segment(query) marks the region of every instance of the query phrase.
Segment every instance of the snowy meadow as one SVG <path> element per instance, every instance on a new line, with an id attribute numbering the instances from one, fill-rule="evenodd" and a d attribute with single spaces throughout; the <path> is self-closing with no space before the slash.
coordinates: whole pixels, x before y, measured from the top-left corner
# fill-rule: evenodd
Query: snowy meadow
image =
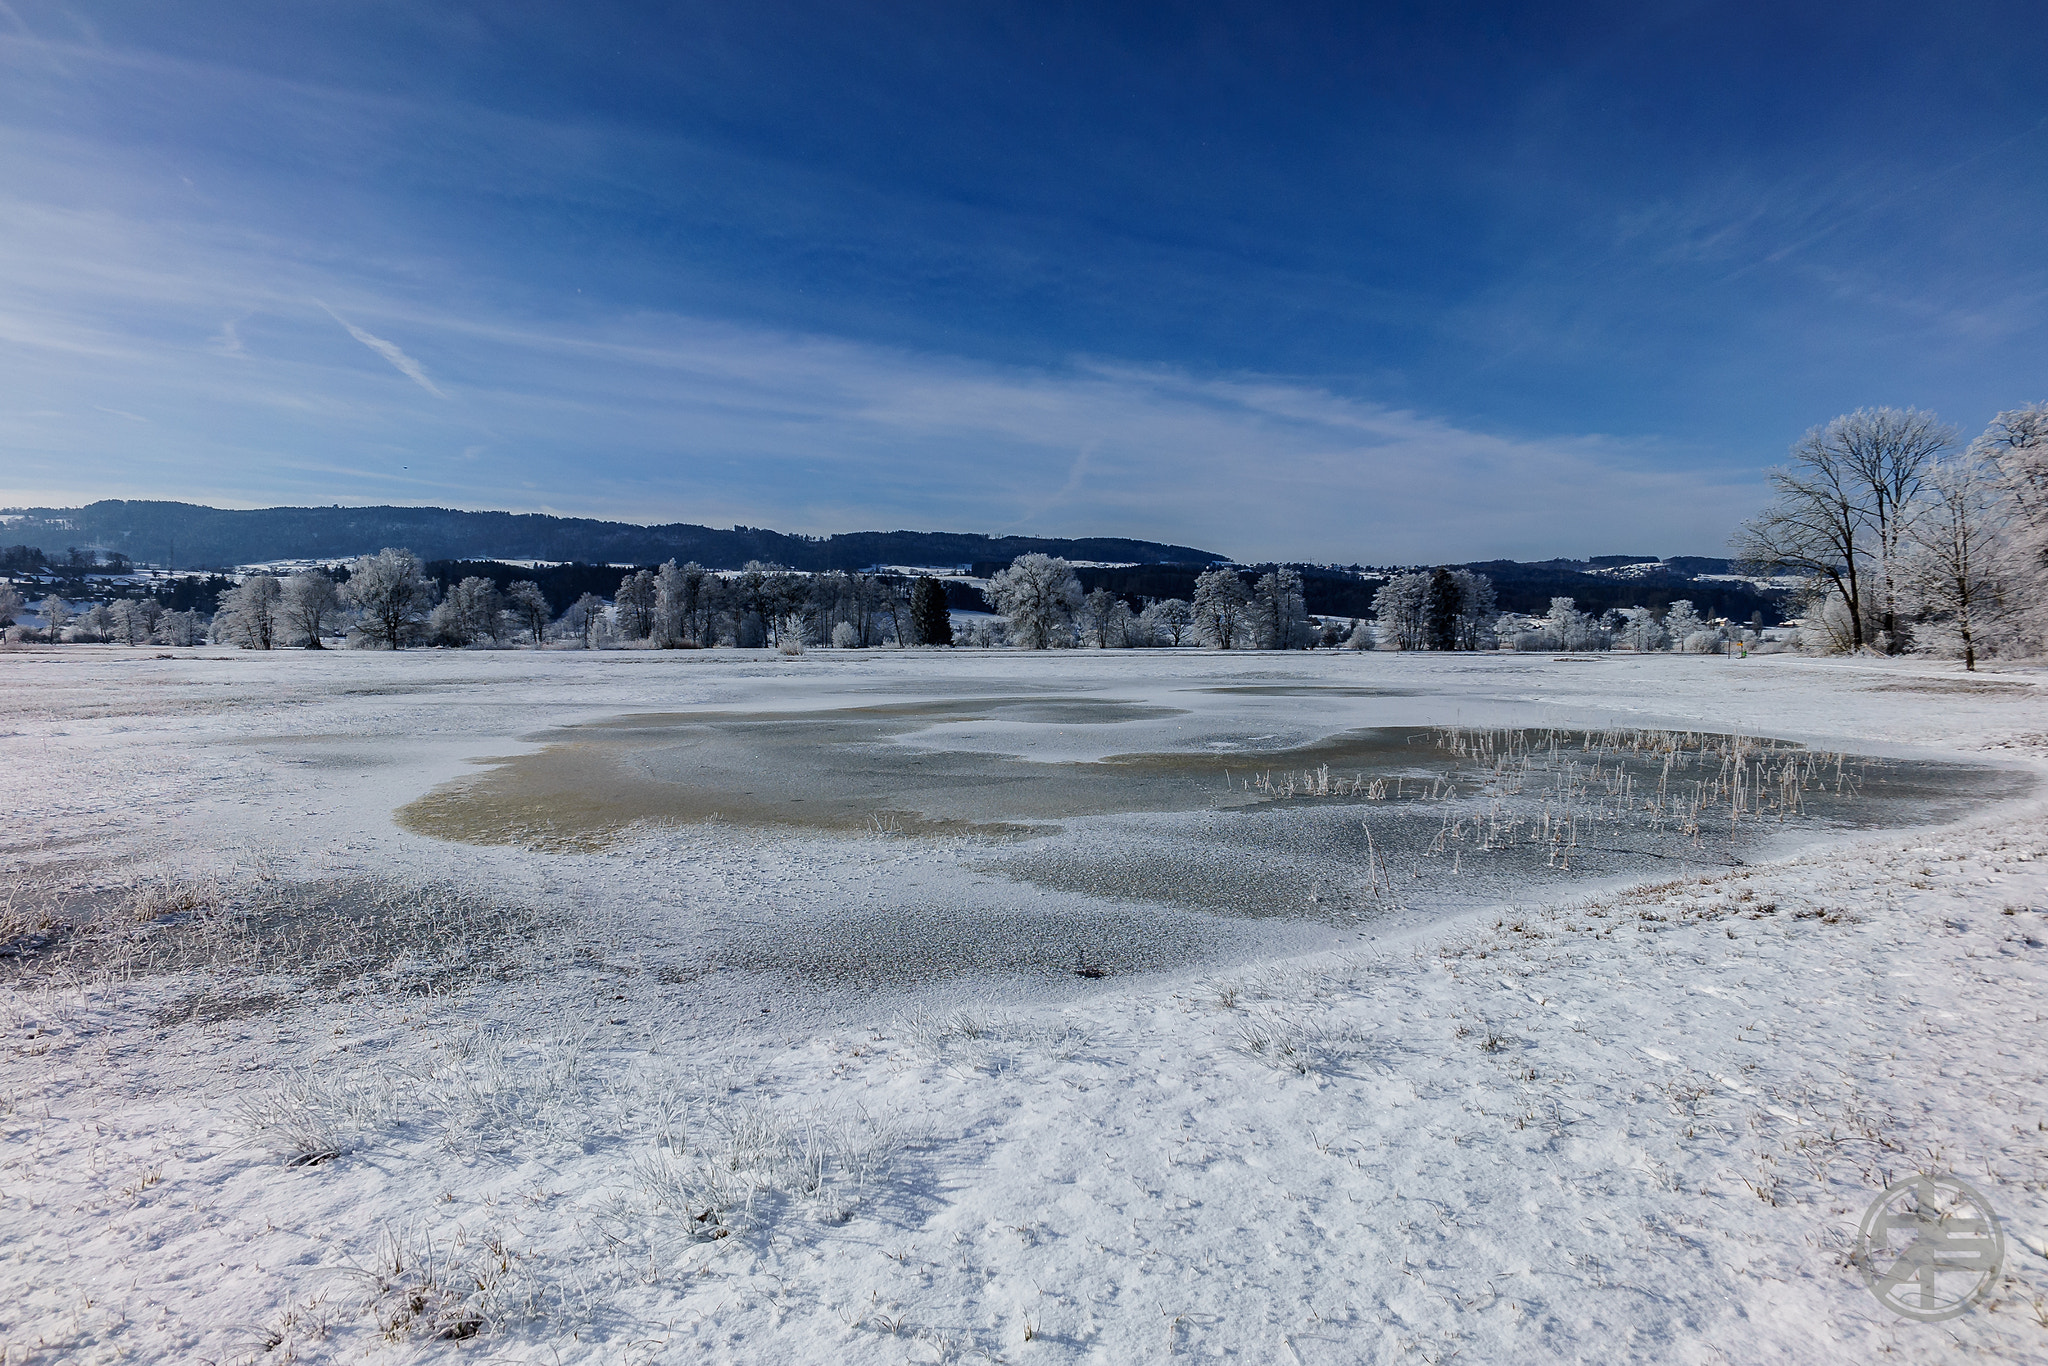
<path id="1" fill-rule="evenodd" d="M 2040 674 L 1871 657 L 1052 651 L 275 652 L 79 646 L 0 653 L 8 758 L 0 1111 L 6 1127 L 0 1361 L 214 1361 L 1677 1361 L 2048 1360 L 2048 807 L 2036 790 L 2048 750 Z M 1986 1195 L 2006 1230 L 2001 1275 L 1967 1314 L 1923 1324 L 1881 1306 L 1852 1255 L 1859 1222 L 1879 1191 L 1914 1172 L 1957 1174 Z"/>

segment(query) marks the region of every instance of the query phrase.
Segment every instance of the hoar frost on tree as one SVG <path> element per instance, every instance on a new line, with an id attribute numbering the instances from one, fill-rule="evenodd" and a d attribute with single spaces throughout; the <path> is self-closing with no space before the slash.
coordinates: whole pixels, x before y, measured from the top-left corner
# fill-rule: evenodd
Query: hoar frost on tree
<path id="1" fill-rule="evenodd" d="M 987 596 L 994 607 L 1007 620 L 1013 642 L 1022 648 L 1040 650 L 1071 644 L 1071 623 L 1084 598 L 1079 581 L 1068 561 L 1038 553 L 1022 555 L 991 578 Z"/>
<path id="2" fill-rule="evenodd" d="M 1669 638 L 1666 629 L 1656 616 L 1653 610 L 1647 607 L 1629 607 L 1621 609 L 1623 621 L 1618 637 L 1621 643 L 1633 650 L 1644 653 L 1662 650 Z"/>
<path id="3" fill-rule="evenodd" d="M 1475 650 L 1492 647 L 1497 598 L 1491 579 L 1465 568 L 1394 574 L 1376 591 L 1372 609 L 1377 622 L 1376 643 L 1378 648 L 1390 650 Z"/>
<path id="4" fill-rule="evenodd" d="M 1313 640 L 1306 610 L 1302 581 L 1298 571 L 1280 565 L 1259 577 L 1253 586 L 1250 614 L 1259 645 L 1267 649 L 1305 649 Z"/>
<path id="5" fill-rule="evenodd" d="M 585 592 L 566 610 L 556 625 L 557 633 L 564 638 L 578 640 L 584 649 L 594 649 L 605 640 L 610 628 L 606 607 L 602 599 L 591 593 Z"/>
<path id="6" fill-rule="evenodd" d="M 157 633 L 164 644 L 182 647 L 196 646 L 204 642 L 208 622 L 198 610 L 166 611 L 158 622 Z"/>
<path id="7" fill-rule="evenodd" d="M 487 639 L 495 645 L 505 629 L 503 600 L 492 580 L 472 575 L 451 586 L 429 617 L 428 630 L 436 642 L 461 648 L 473 646 Z"/>
<path id="8" fill-rule="evenodd" d="M 1904 551 L 1914 519 L 1923 511 L 1922 484 L 1930 463 L 1952 445 L 1956 433 L 1929 413 L 1914 409 L 1865 408 L 1810 430 L 1790 448 L 1790 463 L 1772 473 L 1774 499 L 1769 508 L 1745 524 L 1732 543 L 1737 557 L 1762 573 L 1807 575 L 1823 590 L 1818 614 L 1826 618 L 1829 598 L 1839 605 L 1848 650 L 1872 646 L 1895 654 L 1910 642 L 1900 603 Z"/>
<path id="9" fill-rule="evenodd" d="M 344 611 L 340 593 L 331 578 L 321 571 L 308 569 L 293 576 L 283 582 L 280 606 L 280 615 L 288 639 L 303 642 L 304 648 L 311 650 L 324 649 L 323 638 L 331 622 L 338 622 Z"/>
<path id="10" fill-rule="evenodd" d="M 1430 576 L 1419 572 L 1391 575 L 1375 593 L 1372 608 L 1377 625 L 1377 646 L 1384 650 L 1421 650 L 1426 646 L 1427 599 Z"/>
<path id="11" fill-rule="evenodd" d="M 1136 622 L 1122 598 L 1106 588 L 1099 588 L 1087 594 L 1082 603 L 1081 618 L 1088 640 L 1098 648 L 1126 648 L 1133 644 Z"/>
<path id="12" fill-rule="evenodd" d="M 282 588 L 278 578 L 268 574 L 255 574 L 221 594 L 212 629 L 215 643 L 233 644 L 245 649 L 272 650 L 278 634 Z"/>
<path id="13" fill-rule="evenodd" d="M 619 636 L 628 640 L 644 640 L 654 635 L 657 622 L 658 584 L 655 572 L 643 569 L 625 576 L 613 597 Z"/>
<path id="14" fill-rule="evenodd" d="M 519 628 L 527 632 L 536 649 L 544 647 L 548 627 L 552 617 L 552 610 L 543 590 L 534 581 L 519 581 L 510 585 L 505 598 L 505 608 L 508 615 L 518 623 Z"/>
<path id="15" fill-rule="evenodd" d="M 424 577 L 421 562 L 410 550 L 388 547 L 371 556 L 360 557 L 349 566 L 350 576 L 341 591 L 346 601 L 360 613 L 355 636 L 372 648 L 399 649 L 418 637 L 437 597 L 434 583 Z"/>
<path id="16" fill-rule="evenodd" d="M 2010 577 L 2005 596 L 2008 624 L 2025 629 L 2027 648 L 2039 648 L 2048 633 L 2048 403 L 2037 403 L 2000 413 L 1971 447 L 1971 454 L 1994 470 L 2003 505 L 1990 515 L 2004 548 L 1998 558 Z"/>
<path id="17" fill-rule="evenodd" d="M 2008 600 L 2011 585 L 2017 578 L 2012 543 L 2005 538 L 2006 499 L 1996 471 L 1973 455 L 1936 461 L 1926 474 L 1927 507 L 1912 524 L 1904 567 L 1903 594 L 1935 640 L 1963 658 L 1966 670 L 1975 671 L 1979 652 L 2005 642 L 2011 622 Z"/>
<path id="18" fill-rule="evenodd" d="M 75 615 L 67 601 L 56 594 L 49 594 L 38 605 L 38 612 L 45 622 L 44 632 L 46 640 L 53 644 L 60 640 L 63 629 Z"/>
<path id="19" fill-rule="evenodd" d="M 1244 647 L 1247 632 L 1250 595 L 1237 571 L 1226 566 L 1204 572 L 1197 576 L 1192 605 L 1193 626 L 1197 639 L 1206 646 L 1225 650 Z"/>
<path id="20" fill-rule="evenodd" d="M 1170 598 L 1149 602 L 1140 614 L 1137 629 L 1141 643 L 1153 645 L 1163 644 L 1176 648 L 1180 647 L 1192 628 L 1194 618 L 1191 604 L 1183 599 Z"/>
<path id="21" fill-rule="evenodd" d="M 155 599 L 146 597 L 138 599 L 120 599 L 110 605 L 110 613 L 115 637 L 128 645 L 135 646 L 148 643 L 156 636 L 165 615 L 164 607 Z"/>
<path id="22" fill-rule="evenodd" d="M 671 558 L 654 571 L 655 595 L 652 619 L 652 637 L 656 645 L 666 650 L 699 643 L 699 617 L 707 571 L 695 562 L 681 565 Z"/>

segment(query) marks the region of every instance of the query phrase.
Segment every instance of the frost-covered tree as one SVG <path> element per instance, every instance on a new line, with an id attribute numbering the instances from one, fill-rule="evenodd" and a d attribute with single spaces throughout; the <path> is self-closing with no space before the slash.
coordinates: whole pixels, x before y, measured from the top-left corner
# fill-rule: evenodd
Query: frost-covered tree
<path id="1" fill-rule="evenodd" d="M 1197 578 L 1192 602 L 1193 626 L 1197 639 L 1209 647 L 1224 650 L 1243 647 L 1247 642 L 1250 595 L 1237 571 L 1226 566 L 1202 572 Z"/>
<path id="2" fill-rule="evenodd" d="M 2048 401 L 2001 412 L 1972 445 L 1971 454 L 1994 469 L 2005 503 L 2000 519 L 2010 546 L 2014 624 L 2022 627 L 2036 647 L 2048 633 Z"/>
<path id="3" fill-rule="evenodd" d="M 1300 574 L 1294 569 L 1278 566 L 1259 577 L 1253 588 L 1250 614 L 1258 644 L 1266 649 L 1285 649 L 1306 648 L 1311 638 Z"/>
<path id="4" fill-rule="evenodd" d="M 1140 641 L 1146 644 L 1165 644 L 1176 648 L 1182 645 L 1193 624 L 1193 610 L 1188 601 L 1176 598 L 1169 598 L 1148 603 L 1140 615 L 1138 629 Z"/>
<path id="5" fill-rule="evenodd" d="M 1017 557 L 1010 566 L 991 577 L 987 595 L 992 605 L 1007 620 L 1013 642 L 1022 648 L 1038 650 L 1071 644 L 1071 623 L 1083 599 L 1081 584 L 1068 561 L 1036 552 Z"/>
<path id="6" fill-rule="evenodd" d="M 2004 533 L 2005 501 L 1996 470 L 1973 456 L 1936 461 L 1926 475 L 1927 507 L 1909 532 L 1910 551 L 1905 561 L 1904 592 L 1919 618 L 1974 671 L 1979 653 L 2003 634 L 2008 622 L 2014 564 Z"/>
<path id="7" fill-rule="evenodd" d="M 279 580 L 270 574 L 254 574 L 221 594 L 212 629 L 215 643 L 232 644 L 245 649 L 271 650 L 279 634 L 282 588 Z"/>
<path id="8" fill-rule="evenodd" d="M 1678 651 L 1685 651 L 1689 640 L 1709 629 L 1705 620 L 1699 616 L 1690 600 L 1681 599 L 1670 603 L 1661 624 L 1668 638 L 1669 648 Z"/>
<path id="9" fill-rule="evenodd" d="M 1098 648 L 1120 647 L 1125 643 L 1123 639 L 1122 620 L 1128 614 L 1120 597 L 1106 588 L 1097 588 L 1084 597 L 1080 611 L 1080 620 L 1087 639 Z"/>
<path id="10" fill-rule="evenodd" d="M 114 625 L 112 612 L 107 604 L 96 602 L 85 609 L 73 620 L 71 631 L 73 639 L 105 642 L 112 638 Z"/>
<path id="11" fill-rule="evenodd" d="M 1498 617 L 1497 595 L 1491 577 L 1463 568 L 1449 571 L 1457 591 L 1455 626 L 1455 649 L 1469 651 L 1494 648 L 1497 643 L 1495 624 Z"/>
<path id="12" fill-rule="evenodd" d="M 811 576 L 803 593 L 783 601 L 779 616 L 798 610 L 806 620 L 804 632 L 810 639 L 837 640 L 839 623 L 850 627 L 852 644 L 847 648 L 863 648 L 880 644 L 883 638 L 882 609 L 886 595 L 881 579 L 874 575 L 833 571 Z"/>
<path id="13" fill-rule="evenodd" d="M 626 640 L 643 640 L 655 634 L 657 606 L 659 593 L 656 574 L 643 568 L 626 576 L 621 582 L 614 597 L 615 613 L 619 635 Z"/>
<path id="14" fill-rule="evenodd" d="M 1570 597 L 1552 597 L 1543 632 L 1554 642 L 1553 648 L 1571 651 L 1603 650 L 1611 648 L 1612 640 L 1593 618 L 1576 608 L 1575 599 Z"/>
<path id="15" fill-rule="evenodd" d="M 340 593 L 332 580 L 322 571 L 310 569 L 292 576 L 283 582 L 280 606 L 280 614 L 286 640 L 303 643 L 304 648 L 311 650 L 324 649 L 323 638 L 332 623 L 338 622 L 344 611 Z"/>
<path id="16" fill-rule="evenodd" d="M 161 604 L 152 598 L 118 600 L 109 606 L 115 637 L 130 646 L 143 645 L 152 639 L 164 610 Z"/>
<path id="17" fill-rule="evenodd" d="M 1911 524 L 1921 507 L 1920 490 L 1929 463 L 1953 443 L 1955 432 L 1928 413 L 1910 409 L 1859 409 L 1809 431 L 1790 449 L 1791 462 L 1771 474 L 1775 497 L 1770 507 L 1744 525 L 1732 543 L 1737 557 L 1763 573 L 1793 573 L 1811 577 L 1842 602 L 1851 650 L 1871 644 L 1891 652 L 1905 648 L 1909 638 L 1898 611 L 1900 560 Z"/>
<path id="18" fill-rule="evenodd" d="M 14 624 L 16 620 L 26 609 L 26 605 L 22 597 L 12 582 L 0 582 L 0 627 Z"/>
<path id="19" fill-rule="evenodd" d="M 398 649 L 418 638 L 436 599 L 436 586 L 424 576 L 420 559 L 410 550 L 388 547 L 371 556 L 360 557 L 349 566 L 349 577 L 341 590 L 344 599 L 360 613 L 356 634 L 364 644 L 377 648 Z"/>
<path id="20" fill-rule="evenodd" d="M 596 649 L 605 637 L 608 626 L 606 607 L 602 599 L 586 591 L 567 609 L 557 623 L 557 631 L 563 638 L 578 640 L 584 649 Z"/>
<path id="21" fill-rule="evenodd" d="M 1389 650 L 1418 650 L 1426 647 L 1426 630 L 1429 590 L 1432 576 L 1424 573 L 1392 574 L 1376 592 L 1373 601 L 1373 614 L 1377 621 L 1376 642 L 1379 648 Z"/>
<path id="22" fill-rule="evenodd" d="M 1349 633 L 1344 642 L 1346 648 L 1361 651 L 1373 648 L 1374 636 L 1372 626 L 1363 619 L 1352 619 Z"/>
<path id="23" fill-rule="evenodd" d="M 950 612 L 943 584 L 928 575 L 916 579 L 910 606 L 910 630 L 916 644 L 930 646 L 950 646 L 954 643 Z"/>
<path id="24" fill-rule="evenodd" d="M 519 581 L 510 585 L 505 598 L 506 611 L 530 637 L 536 649 L 544 646 L 553 611 L 542 589 L 534 581 Z"/>
<path id="25" fill-rule="evenodd" d="M 505 630 L 503 601 L 492 580 L 472 575 L 452 585 L 430 614 L 428 628 L 433 639 L 440 644 L 463 648 L 487 639 L 495 644 Z"/>
<path id="26" fill-rule="evenodd" d="M 174 646 L 189 647 L 204 643 L 209 625 L 206 615 L 194 610 L 168 611 L 160 618 L 157 628 L 157 637 L 161 643 Z"/>
<path id="27" fill-rule="evenodd" d="M 1668 634 L 1651 609 L 1646 607 L 1628 607 L 1621 610 L 1622 621 L 1617 636 L 1621 643 L 1638 652 L 1662 651 L 1668 639 Z"/>
<path id="28" fill-rule="evenodd" d="M 681 566 L 672 559 L 663 564 L 657 572 L 656 642 L 665 648 L 711 643 L 703 639 L 707 604 L 706 587 L 717 582 L 703 566 L 693 561 Z"/>
<path id="29" fill-rule="evenodd" d="M 49 594 L 38 605 L 38 612 L 45 622 L 44 632 L 45 640 L 53 644 L 61 640 L 63 631 L 75 614 L 67 601 L 56 594 Z"/>

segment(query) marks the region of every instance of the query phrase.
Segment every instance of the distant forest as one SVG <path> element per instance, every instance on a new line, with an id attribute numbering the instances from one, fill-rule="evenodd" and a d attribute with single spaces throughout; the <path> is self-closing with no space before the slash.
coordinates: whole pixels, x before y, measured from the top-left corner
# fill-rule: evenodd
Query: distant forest
<path id="1" fill-rule="evenodd" d="M 76 509 L 17 510 L 4 529 L 6 540 L 40 548 L 55 562 L 81 546 L 175 569 L 206 569 L 286 559 L 342 560 L 393 546 L 408 547 L 425 560 L 542 560 L 591 564 L 647 565 L 671 559 L 734 570 L 756 560 L 804 571 L 857 571 L 881 564 L 951 567 L 1038 552 L 1080 561 L 1215 563 L 1225 557 L 1191 547 L 1120 538 L 1048 538 L 937 532 L 856 532 L 818 538 L 740 526 L 725 530 L 683 523 L 650 526 L 536 514 L 462 511 L 425 507 L 219 509 L 179 502 L 106 500 Z"/>
<path id="2" fill-rule="evenodd" d="M 668 559 L 733 570 L 757 561 L 806 572 L 853 571 L 889 564 L 959 569 L 984 580 L 1021 554 L 1040 552 L 1078 561 L 1129 562 L 1122 567 L 1078 569 L 1085 590 L 1106 588 L 1137 610 L 1149 599 L 1192 599 L 1196 577 L 1224 557 L 1188 547 L 1120 538 L 1057 539 L 932 532 L 862 532 L 815 538 L 744 527 L 723 531 L 687 524 L 648 526 L 531 514 L 461 512 L 435 508 L 281 508 L 231 512 L 185 503 L 108 500 L 77 509 L 34 509 L 9 521 L 0 573 L 36 572 L 60 577 L 127 568 L 129 560 L 198 570 L 295 558 L 337 564 L 392 544 L 413 549 L 444 589 L 468 575 L 489 579 L 502 591 L 519 579 L 536 581 L 558 614 L 585 593 L 610 598 L 629 566 L 650 567 Z M 1725 558 L 1620 556 L 1528 563 L 1498 560 L 1463 565 L 1492 579 L 1501 611 L 1541 615 L 1555 597 L 1571 597 L 1579 610 L 1595 614 L 1632 605 L 1661 611 L 1682 598 L 1708 616 L 1776 624 L 1786 613 L 1785 595 L 1738 580 L 1700 580 L 1695 575 L 1729 573 Z M 1373 569 L 1300 566 L 1306 610 L 1314 615 L 1366 619 L 1384 574 Z M 200 573 L 157 590 L 166 606 L 210 611 L 226 580 Z M 987 611 L 990 607 L 975 584 L 947 581 L 944 592 L 954 610 Z M 529 569 L 509 560 L 560 560 Z M 1603 571 L 1638 565 L 1626 578 Z"/>

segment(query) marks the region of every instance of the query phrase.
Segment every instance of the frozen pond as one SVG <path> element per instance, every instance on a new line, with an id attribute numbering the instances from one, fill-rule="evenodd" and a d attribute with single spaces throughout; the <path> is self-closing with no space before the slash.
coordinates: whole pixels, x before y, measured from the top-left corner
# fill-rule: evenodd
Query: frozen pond
<path id="1" fill-rule="evenodd" d="M 1250 683 L 1128 698 L 1017 691 L 861 704 L 632 714 L 534 735 L 542 747 L 432 792 L 399 812 L 401 825 L 442 840 L 574 853 L 596 851 L 666 829 L 713 826 L 772 840 L 881 839 L 960 850 L 974 895 L 953 882 L 888 884 L 880 894 L 709 928 L 703 959 L 717 968 L 769 973 L 793 986 L 892 986 L 955 977 L 1071 978 L 1080 968 L 1117 976 L 1328 941 L 1332 933 L 1428 919 L 1475 907 L 1554 898 L 1615 881 L 1679 876 L 1775 857 L 1837 831 L 1936 823 L 2027 792 L 2032 780 L 2007 768 L 1838 753 L 1750 735 L 1653 729 L 1463 728 L 1438 725 L 1357 725 L 1314 736 L 1321 703 L 1358 707 L 1420 696 L 1413 690 Z M 1227 709 L 1249 701 L 1285 707 L 1277 729 Z"/>

